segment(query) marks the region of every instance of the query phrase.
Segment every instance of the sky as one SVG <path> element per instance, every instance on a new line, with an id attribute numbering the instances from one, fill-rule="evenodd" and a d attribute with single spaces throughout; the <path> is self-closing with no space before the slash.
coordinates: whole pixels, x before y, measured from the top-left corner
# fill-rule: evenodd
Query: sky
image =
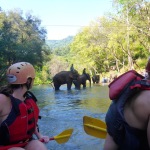
<path id="1" fill-rule="evenodd" d="M 33 16 L 37 16 L 42 21 L 41 26 L 45 27 L 47 31 L 47 40 L 60 40 L 65 38 L 69 36 L 75 36 L 79 31 L 83 27 L 90 25 L 90 21 L 94 21 L 98 18 L 111 11 L 112 9 L 112 0 L 0 0 L 0 7 L 1 7 L 3 11 L 7 11 L 11 10 L 18 9 L 18 8 L 22 10 L 24 14 L 28 12 L 30 12 Z"/>

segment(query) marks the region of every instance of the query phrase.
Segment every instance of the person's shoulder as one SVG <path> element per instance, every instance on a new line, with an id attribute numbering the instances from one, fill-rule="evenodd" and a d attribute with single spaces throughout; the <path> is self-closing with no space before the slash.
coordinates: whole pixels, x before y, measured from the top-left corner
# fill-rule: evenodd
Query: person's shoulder
<path id="1" fill-rule="evenodd" d="M 150 90 L 143 90 L 140 95 L 144 97 L 142 98 L 146 98 L 147 100 L 147 97 L 150 102 L 150 99 L 148 98 L 150 95 Z"/>
<path id="2" fill-rule="evenodd" d="M 137 102 L 140 102 L 141 106 L 146 107 L 148 107 L 148 110 L 150 110 L 149 108 L 150 104 L 150 90 L 143 90 L 139 95 L 137 98 Z"/>
<path id="3" fill-rule="evenodd" d="M 5 102 L 6 102 L 7 99 L 8 101 L 8 97 L 4 94 L 0 93 L 0 103 Z"/>

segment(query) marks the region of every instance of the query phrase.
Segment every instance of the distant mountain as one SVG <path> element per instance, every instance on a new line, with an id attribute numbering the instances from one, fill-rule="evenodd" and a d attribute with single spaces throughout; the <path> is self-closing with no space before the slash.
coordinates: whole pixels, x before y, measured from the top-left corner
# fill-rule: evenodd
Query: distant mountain
<path id="1" fill-rule="evenodd" d="M 72 36 L 68 36 L 67 38 L 60 40 L 47 40 L 46 42 L 49 47 L 53 50 L 54 49 L 63 47 L 67 46 L 72 42 L 74 37 Z"/>

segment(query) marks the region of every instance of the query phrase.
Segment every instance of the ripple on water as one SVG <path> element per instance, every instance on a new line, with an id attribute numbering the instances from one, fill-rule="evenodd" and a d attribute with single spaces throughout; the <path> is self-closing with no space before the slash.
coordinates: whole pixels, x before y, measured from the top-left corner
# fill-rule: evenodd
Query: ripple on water
<path id="1" fill-rule="evenodd" d="M 108 87 L 106 86 L 94 86 L 94 84 L 91 88 L 87 87 L 86 89 L 79 90 L 71 89 L 73 90 L 67 92 L 65 84 L 60 91 L 56 92 L 52 88 L 51 86 L 47 85 L 41 86 L 43 85 L 40 86 L 35 86 L 33 90 L 34 93 L 38 99 L 38 103 L 40 107 L 40 114 L 42 118 L 43 119 L 39 120 L 39 124 L 41 132 L 45 135 L 53 136 L 57 135 L 63 131 L 64 130 L 69 128 L 73 128 L 75 130 L 74 131 L 68 142 L 64 144 L 59 144 L 55 141 L 52 141 L 47 144 L 48 150 L 102 150 L 103 148 L 104 141 L 103 139 L 99 139 L 88 135 L 84 132 L 83 123 L 83 116 L 89 116 L 103 120 L 105 120 L 105 118 L 106 112 L 109 106 L 111 101 L 109 100 L 108 93 Z"/>

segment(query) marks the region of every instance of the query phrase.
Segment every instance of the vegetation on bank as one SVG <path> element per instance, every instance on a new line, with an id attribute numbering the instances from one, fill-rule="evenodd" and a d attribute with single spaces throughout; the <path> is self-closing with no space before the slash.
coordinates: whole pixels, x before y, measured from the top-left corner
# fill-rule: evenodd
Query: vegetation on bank
<path id="1" fill-rule="evenodd" d="M 84 67 L 91 76 L 98 73 L 103 76 L 109 76 L 109 74 L 114 73 L 120 74 L 131 69 L 135 69 L 142 72 L 150 54 L 150 4 L 149 0 L 115 0 L 113 1 L 116 12 L 109 13 L 103 17 L 97 18 L 97 20 L 91 22 L 88 27 L 83 28 L 75 37 L 69 37 L 69 42 L 64 41 L 59 44 L 58 41 L 52 41 L 50 42 L 45 40 L 47 34 L 46 30 L 41 25 L 41 20 L 27 12 L 25 16 L 21 10 L 12 10 L 5 12 L 1 7 L 0 14 L 0 70 L 0 75 L 1 85 L 5 80 L 5 72 L 7 67 L 11 64 L 20 61 L 27 61 L 34 65 L 36 69 L 36 75 L 35 84 L 50 83 L 53 76 L 58 72 L 64 70 L 69 70 L 71 64 L 74 64 L 75 69 L 82 73 Z"/>

